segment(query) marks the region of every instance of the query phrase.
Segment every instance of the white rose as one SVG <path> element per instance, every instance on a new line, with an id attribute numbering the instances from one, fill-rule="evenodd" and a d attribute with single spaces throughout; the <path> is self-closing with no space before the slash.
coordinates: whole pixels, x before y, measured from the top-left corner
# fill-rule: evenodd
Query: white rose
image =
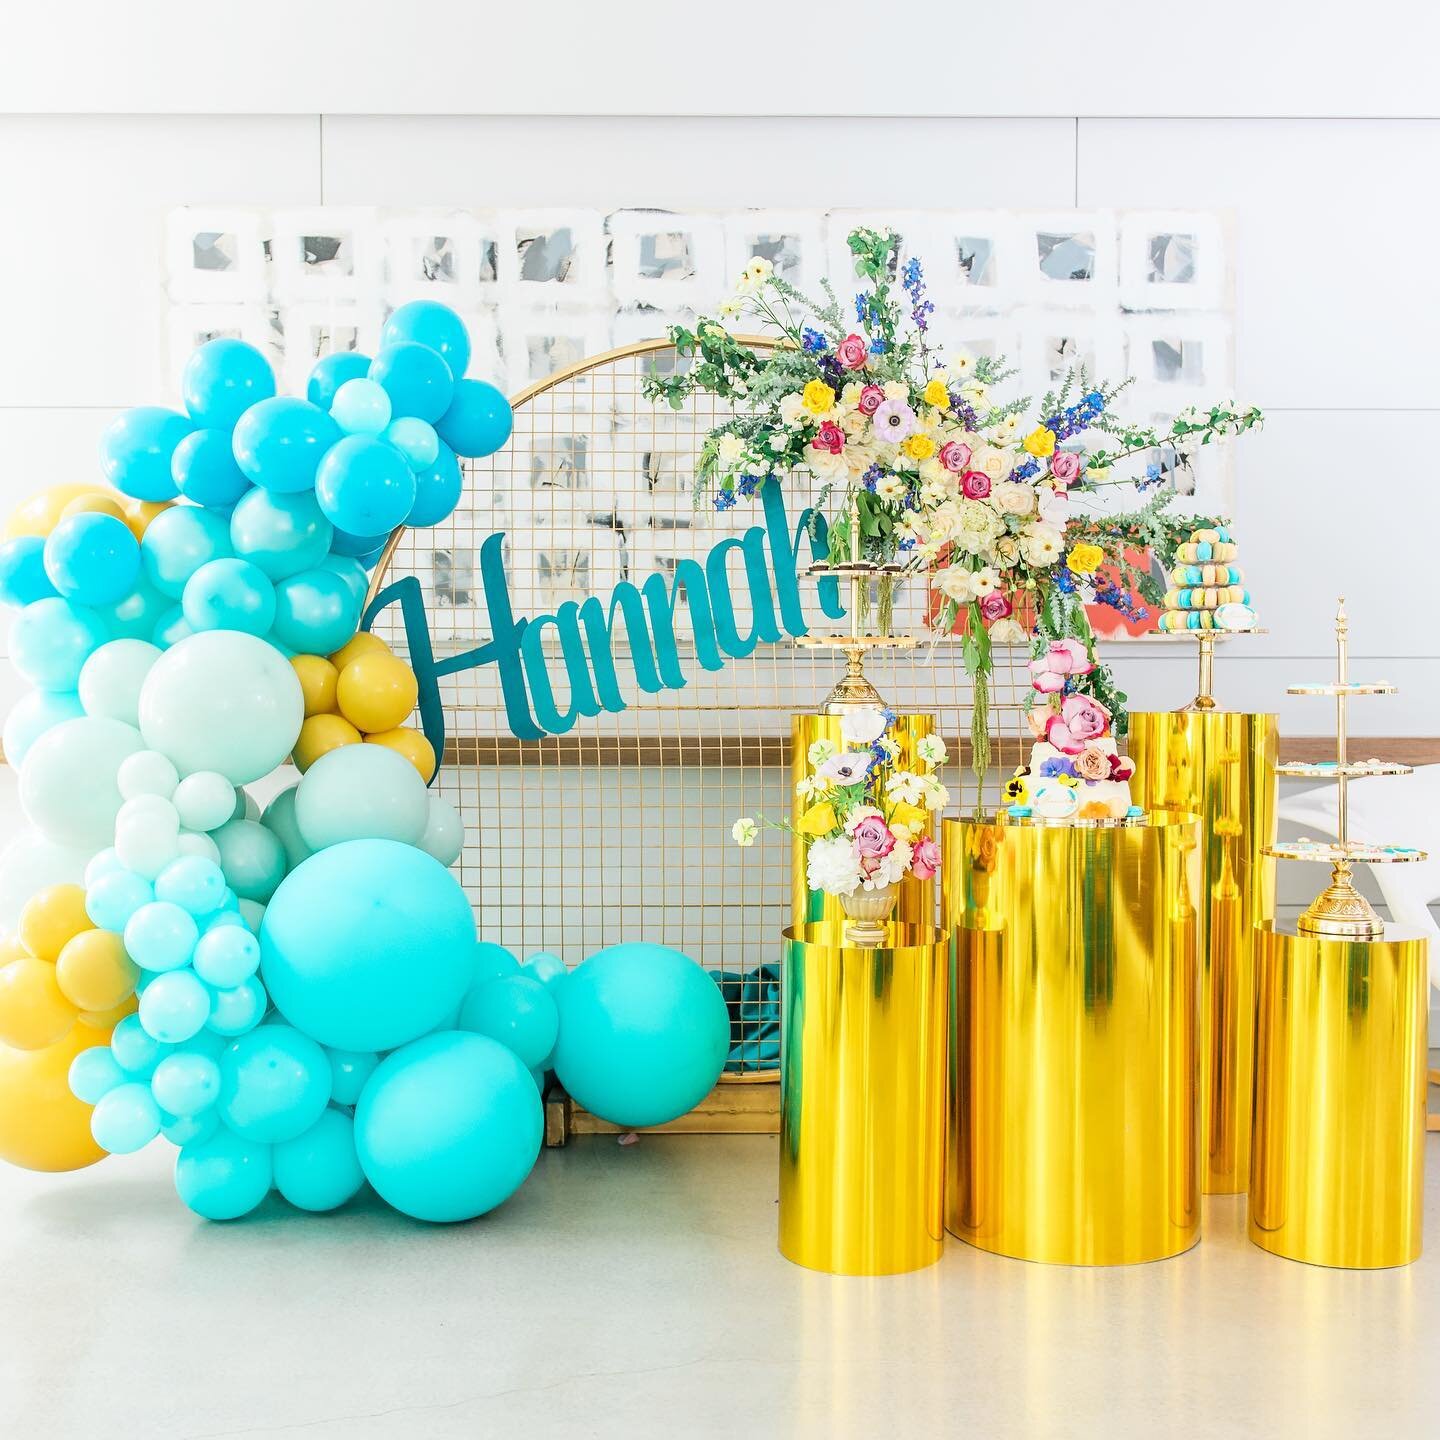
<path id="1" fill-rule="evenodd" d="M 955 566 L 951 566 L 942 571 L 938 584 L 942 594 L 959 605 L 967 605 L 974 597 L 971 581 L 971 572 Z"/>
<path id="2" fill-rule="evenodd" d="M 782 422 L 787 426 L 793 426 L 799 423 L 803 416 L 803 402 L 799 393 L 791 393 L 782 397 L 779 403 L 779 414 Z"/>
<path id="3" fill-rule="evenodd" d="M 1030 514 L 1034 507 L 1034 492 L 1030 486 L 1019 482 L 1001 481 L 994 485 L 989 498 L 1001 513 L 1018 516 L 1024 516 Z"/>
<path id="4" fill-rule="evenodd" d="M 771 434 L 767 442 L 770 450 L 776 454 L 782 454 L 789 448 L 790 438 L 786 433 L 777 431 Z"/>
<path id="5" fill-rule="evenodd" d="M 835 479 L 845 474 L 849 464 L 843 450 L 837 455 L 827 449 L 810 447 L 806 451 L 805 464 L 816 477 L 823 479 Z"/>
<path id="6" fill-rule="evenodd" d="M 908 403 L 909 399 L 909 386 L 903 382 L 894 380 L 885 382 L 883 388 L 886 399 L 902 401 Z"/>
<path id="7" fill-rule="evenodd" d="M 737 434 L 727 433 L 721 436 L 717 449 L 717 460 L 724 471 L 731 472 L 736 468 L 746 453 L 746 444 Z"/>
<path id="8" fill-rule="evenodd" d="M 1007 477 L 1013 467 L 1011 459 L 1007 452 L 995 446 L 983 444 L 972 451 L 969 468 L 982 471 L 994 481 L 998 481 Z"/>
<path id="9" fill-rule="evenodd" d="M 1017 644 L 1026 642 L 1027 638 L 1024 628 L 1012 618 L 1007 617 L 996 621 L 989 627 L 989 634 L 993 644 Z"/>

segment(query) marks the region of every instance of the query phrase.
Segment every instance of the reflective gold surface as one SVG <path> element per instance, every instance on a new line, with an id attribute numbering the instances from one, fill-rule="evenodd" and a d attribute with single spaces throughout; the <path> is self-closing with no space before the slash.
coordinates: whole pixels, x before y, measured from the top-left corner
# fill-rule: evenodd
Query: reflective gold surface
<path id="1" fill-rule="evenodd" d="M 809 890 L 806 880 L 806 852 L 801 838 L 792 836 L 792 924 L 827 925 L 839 940 L 846 918 L 839 897 Z M 794 794 L 794 785 L 812 772 L 806 756 L 812 742 L 824 738 L 843 749 L 840 715 L 797 714 L 792 716 L 791 779 L 793 818 L 797 820 L 808 804 Z M 933 881 L 923 882 L 908 876 L 900 885 L 900 894 L 892 918 L 903 925 L 935 925 L 935 889 Z M 899 715 L 889 731 L 901 748 L 894 767 L 922 772 L 925 768 L 914 751 L 918 741 L 934 732 L 934 718 L 927 714 Z"/>
<path id="2" fill-rule="evenodd" d="M 1274 917 L 1275 862 L 1261 852 L 1276 839 L 1277 716 L 1214 711 L 1162 713 L 1133 712 L 1127 747 L 1137 769 L 1131 788 L 1135 803 L 1149 811 L 1170 810 L 1198 815 L 1202 904 L 1198 911 L 1197 944 L 1200 978 L 1201 1187 L 1203 1193 L 1240 1193 L 1248 1185 L 1253 1074 L 1255 926 Z"/>
<path id="3" fill-rule="evenodd" d="M 979 1248 L 1025 1259 L 1087 1266 L 1156 1260 L 1188 1249 L 1199 1237 L 1195 925 L 1198 820 L 1162 813 L 1143 826 L 1111 829 L 1029 827 L 951 818 L 943 826 L 945 924 L 952 928 L 949 1146 L 946 1228 Z"/>
<path id="4" fill-rule="evenodd" d="M 1258 1246 L 1287 1258 L 1334 1267 L 1375 1268 L 1407 1264 L 1421 1255 L 1426 1066 L 1427 940 L 1392 926 L 1382 941 L 1349 941 L 1298 934 L 1287 927 L 1267 927 L 1262 933 L 1258 991 L 1254 1152 L 1250 1185 L 1249 1235 Z"/>
<path id="5" fill-rule="evenodd" d="M 833 944 L 829 927 L 786 930 L 782 998 L 779 1248 L 785 1257 L 802 1266 L 838 1274 L 876 1275 L 915 1270 L 939 1260 L 943 1247 L 945 1016 L 945 944 L 932 929 L 891 926 L 892 948 L 856 949 Z"/>

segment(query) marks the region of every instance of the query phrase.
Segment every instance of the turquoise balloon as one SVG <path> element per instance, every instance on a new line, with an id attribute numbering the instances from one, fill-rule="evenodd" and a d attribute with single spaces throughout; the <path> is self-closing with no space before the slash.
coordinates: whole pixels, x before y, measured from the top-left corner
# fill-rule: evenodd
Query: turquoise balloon
<path id="1" fill-rule="evenodd" d="M 212 990 L 210 1028 L 220 1035 L 230 1037 L 242 1035 L 254 1029 L 264 1017 L 268 999 L 266 992 L 258 977 L 253 976 L 237 986 Z"/>
<path id="2" fill-rule="evenodd" d="M 123 932 L 125 948 L 137 966 L 149 971 L 169 971 L 188 965 L 200 934 L 195 919 L 190 913 L 174 903 L 157 900 L 141 907 L 132 915 Z"/>
<path id="3" fill-rule="evenodd" d="M 307 384 L 306 398 L 314 405 L 324 410 L 329 409 L 341 385 L 352 379 L 363 378 L 368 375 L 370 357 L 356 352 L 339 352 L 322 357 L 312 368 Z"/>
<path id="4" fill-rule="evenodd" d="M 275 797 L 266 808 L 260 822 L 279 839 L 284 850 L 287 869 L 293 869 L 315 852 L 301 835 L 295 813 L 295 808 L 298 786 L 292 786 Z"/>
<path id="5" fill-rule="evenodd" d="M 37 739 L 59 724 L 86 714 L 81 701 L 77 693 L 36 690 L 22 697 L 6 716 L 3 729 L 3 744 L 5 760 L 10 766 L 18 768 Z"/>
<path id="6" fill-rule="evenodd" d="M 284 1199 L 298 1208 L 317 1213 L 332 1211 L 353 1198 L 365 1182 L 355 1147 L 352 1116 L 328 1107 L 313 1125 L 299 1136 L 276 1145 L 273 1152 L 274 1185 Z"/>
<path id="7" fill-rule="evenodd" d="M 81 669 L 78 682 L 78 696 L 87 714 L 108 717 L 132 726 L 138 726 L 139 695 L 146 678 L 162 652 L 159 647 L 141 639 L 119 638 L 100 645 L 87 659 Z"/>
<path id="8" fill-rule="evenodd" d="M 244 497 L 236 506 L 230 520 L 230 536 L 236 555 L 253 563 L 273 580 L 280 580 L 319 565 L 327 556 L 334 531 L 311 492 L 275 493 L 259 488 Z"/>
<path id="9" fill-rule="evenodd" d="M 338 529 L 355 536 L 382 535 L 404 522 L 416 499 L 417 479 L 400 451 L 372 436 L 354 435 L 345 437 L 327 452 L 316 474 L 315 493 L 324 514 Z"/>
<path id="10" fill-rule="evenodd" d="M 270 1190 L 273 1173 L 270 1146 L 249 1141 L 223 1128 L 204 1139 L 185 1144 L 176 1158 L 175 1181 L 177 1193 L 188 1208 L 204 1218 L 217 1221 L 237 1219 L 249 1213 L 261 1204 Z"/>
<path id="11" fill-rule="evenodd" d="M 567 1092 L 591 1113 L 630 1129 L 666 1123 L 688 1112 L 713 1088 L 723 1069 L 730 1042 L 729 1014 L 719 988 L 700 966 L 676 950 L 643 942 L 631 942 L 603 949 L 582 963 L 553 993 L 559 1010 L 559 1036 L 552 1064 Z"/>
<path id="12" fill-rule="evenodd" d="M 172 477 L 180 494 L 196 505 L 224 509 L 232 507 L 252 486 L 235 461 L 229 429 L 208 428 L 195 431 L 185 437 L 176 448 L 171 463 Z"/>
<path id="13" fill-rule="evenodd" d="M 234 1040 L 221 1054 L 218 1107 L 221 1118 L 232 1131 L 246 1139 L 269 1144 L 293 1139 L 311 1127 L 323 1112 L 330 1098 L 331 1073 L 327 1055 L 315 1041 L 288 1025 L 265 1024 Z"/>
<path id="14" fill-rule="evenodd" d="M 171 609 L 172 603 L 169 597 L 161 594 L 142 577 L 129 594 L 116 604 L 100 608 L 97 612 L 111 635 L 120 638 L 150 641 L 162 617 Z"/>
<path id="15" fill-rule="evenodd" d="M 538 1066 L 555 1046 L 559 1023 L 556 1003 L 544 986 L 537 979 L 521 974 L 491 981 L 477 986 L 467 995 L 460 1011 L 459 1028 L 488 1036 L 509 1048 L 527 1069 Z"/>
<path id="16" fill-rule="evenodd" d="M 126 1076 L 107 1045 L 101 1044 L 80 1051 L 71 1063 L 68 1075 L 69 1088 L 74 1095 L 84 1103 L 94 1105 L 107 1093 L 126 1082 Z"/>
<path id="17" fill-rule="evenodd" d="M 225 878 L 239 898 L 264 903 L 268 901 L 286 873 L 286 858 L 284 848 L 276 835 L 257 821 L 242 818 L 231 820 L 211 833 L 219 850 Z"/>
<path id="18" fill-rule="evenodd" d="M 104 606 L 119 603 L 132 589 L 140 576 L 140 544 L 124 521 L 108 513 L 86 512 L 60 519 L 44 543 L 44 570 L 57 592 L 83 606 Z"/>
<path id="19" fill-rule="evenodd" d="M 189 578 L 205 564 L 231 555 L 232 551 L 227 520 L 219 514 L 196 506 L 173 506 L 154 518 L 147 528 L 140 547 L 146 580 L 156 590 L 174 600 L 180 600 Z"/>
<path id="20" fill-rule="evenodd" d="M 383 345 L 370 367 L 369 378 L 380 384 L 388 395 L 393 413 L 396 417 L 413 417 L 429 423 L 437 421 L 449 408 L 455 392 L 454 378 L 445 360 L 433 349 L 413 341 L 398 341 Z"/>
<path id="21" fill-rule="evenodd" d="M 510 950 L 494 942 L 477 941 L 472 953 L 472 989 L 490 981 L 519 974 L 521 969 L 520 962 Z"/>
<path id="22" fill-rule="evenodd" d="M 184 616 L 182 604 L 175 604 L 165 611 L 155 625 L 151 638 L 153 643 L 164 651 L 196 633 Z"/>
<path id="23" fill-rule="evenodd" d="M 424 834 L 429 816 L 429 796 L 424 782 L 409 760 L 384 746 L 351 744 L 328 752 L 315 761 L 300 781 L 295 802 L 295 819 L 303 841 L 315 851 L 347 841 L 382 839 L 415 845 Z"/>
<path id="24" fill-rule="evenodd" d="M 195 572 L 185 586 L 182 607 L 185 620 L 193 632 L 220 629 L 242 631 L 258 636 L 266 634 L 273 623 L 276 610 L 275 588 L 270 579 L 255 565 L 243 559 L 227 558 L 210 562 Z"/>
<path id="25" fill-rule="evenodd" d="M 122 761 L 143 747 L 139 733 L 132 727 L 106 717 L 88 716 L 60 722 L 38 737 L 29 748 L 20 771 L 20 801 L 25 813 L 49 840 L 94 852 L 113 841 L 116 820 L 122 801 L 117 778 Z"/>
<path id="26" fill-rule="evenodd" d="M 562 981 L 568 976 L 569 971 L 562 958 L 550 952 L 538 952 L 526 958 L 521 968 L 523 973 L 551 988 Z"/>
<path id="27" fill-rule="evenodd" d="M 145 1031 L 137 1014 L 132 1014 L 125 1017 L 116 1025 L 111 1038 L 111 1051 L 117 1063 L 126 1074 L 127 1079 L 142 1078 L 147 1081 L 160 1061 L 170 1051 L 170 1047 L 164 1045 Z"/>
<path id="28" fill-rule="evenodd" d="M 232 443 L 236 463 L 250 482 L 271 491 L 294 492 L 312 489 L 321 459 L 341 438 L 341 430 L 328 413 L 308 401 L 294 397 L 278 396 L 261 401 L 246 411 L 235 426 Z"/>
<path id="29" fill-rule="evenodd" d="M 352 557 L 338 554 L 330 554 L 320 561 L 317 568 L 329 571 L 341 579 L 346 584 L 357 604 L 362 604 L 369 589 L 369 578 L 364 565 Z"/>
<path id="30" fill-rule="evenodd" d="M 87 885 L 86 898 L 86 913 L 96 926 L 121 934 L 134 914 L 155 899 L 153 888 L 144 878 L 127 869 L 121 868 L 103 873 Z"/>
<path id="31" fill-rule="evenodd" d="M 378 436 L 387 428 L 391 418 L 391 400 L 383 387 L 370 378 L 356 378 L 345 381 L 336 393 L 329 411 L 342 430 L 349 434 Z"/>
<path id="32" fill-rule="evenodd" d="M 432 425 L 417 418 L 408 416 L 393 420 L 380 437 L 401 452 L 413 471 L 422 471 L 435 463 L 440 449 L 440 441 Z"/>
<path id="33" fill-rule="evenodd" d="M 438 302 L 430 300 L 417 300 L 398 307 L 386 321 L 382 334 L 382 345 L 393 345 L 402 341 L 417 342 L 437 352 L 445 361 L 451 373 L 457 380 L 465 374 L 471 358 L 471 342 L 464 322 L 454 310 Z"/>
<path id="34" fill-rule="evenodd" d="M 158 899 L 178 905 L 198 920 L 217 911 L 225 903 L 227 888 L 226 878 L 217 864 L 200 856 L 186 856 L 172 862 L 160 873 L 155 882 L 155 893 Z"/>
<path id="35" fill-rule="evenodd" d="M 416 499 L 406 520 L 408 526 L 430 526 L 440 523 L 454 511 L 459 502 L 463 487 L 461 470 L 454 451 L 447 445 L 442 443 L 437 446 L 437 455 L 430 464 L 416 471 Z"/>
<path id="36" fill-rule="evenodd" d="M 432 1222 L 469 1220 L 500 1205 L 525 1181 L 538 1156 L 543 1136 L 543 1107 L 530 1073 L 513 1053 L 485 1036 L 445 1030 L 410 1043 L 383 1060 L 364 1088 L 355 1112 L 355 1143 L 365 1177 L 388 1204 L 414 1218 Z"/>
<path id="37" fill-rule="evenodd" d="M 312 856 L 284 879 L 266 909 L 260 931 L 262 978 L 284 1018 L 328 1047 L 357 1051 L 388 1050 L 424 1034 L 455 1013 L 471 981 L 475 923 L 465 893 L 451 874 L 435 860 L 409 845 L 387 840 L 359 840 L 335 845 Z"/>
<path id="38" fill-rule="evenodd" d="M 0 604 L 17 607 L 55 596 L 58 592 L 46 573 L 44 560 L 45 538 L 36 536 L 18 536 L 0 544 Z"/>
<path id="39" fill-rule="evenodd" d="M 295 652 L 326 655 L 340 649 L 358 630 L 363 601 L 356 598 L 351 585 L 331 569 L 317 567 L 281 580 L 276 586 L 277 606 L 273 634 Z"/>
<path id="40" fill-rule="evenodd" d="M 157 1066 L 150 1080 L 152 1095 L 163 1111 L 179 1118 L 191 1117 L 207 1109 L 218 1100 L 220 1088 L 220 1072 L 217 1060 L 203 1053 L 182 1050 L 166 1056 Z"/>
<path id="41" fill-rule="evenodd" d="M 91 1132 L 97 1144 L 112 1154 L 128 1154 L 139 1150 L 159 1135 L 161 1123 L 160 1111 L 147 1084 L 136 1081 L 128 1081 L 111 1089 L 97 1102 L 91 1116 Z"/>
<path id="42" fill-rule="evenodd" d="M 252 345 L 235 338 L 222 337 L 207 342 L 192 352 L 182 372 L 181 393 L 186 409 L 196 424 L 226 430 L 232 429 L 248 407 L 275 395 L 276 381 L 272 368 L 262 353 Z"/>
<path id="43" fill-rule="evenodd" d="M 513 426 L 513 413 L 504 395 L 494 386 L 482 381 L 463 379 L 457 382 L 451 406 L 435 424 L 439 437 L 459 455 L 469 457 L 482 457 L 498 451 L 509 439 Z"/>
<path id="44" fill-rule="evenodd" d="M 209 1019 L 211 1004 L 208 989 L 190 969 L 179 969 L 157 975 L 145 987 L 139 998 L 139 1016 L 146 1031 L 162 1042 L 176 1044 L 187 1041 L 201 1032 Z"/>
<path id="45" fill-rule="evenodd" d="M 199 939 L 193 957 L 193 966 L 197 975 L 208 984 L 219 989 L 232 989 L 241 985 L 256 973 L 260 958 L 259 940 L 243 925 L 227 922 L 206 930 Z"/>
<path id="46" fill-rule="evenodd" d="M 11 662 L 24 679 L 40 690 L 75 692 L 83 663 L 108 637 L 104 622 L 94 611 L 63 598 L 55 597 L 35 601 L 21 609 L 11 624 L 8 645 Z"/>
<path id="47" fill-rule="evenodd" d="M 166 1117 L 162 1110 L 161 1136 L 177 1147 L 201 1143 L 215 1135 L 220 1130 L 220 1120 L 213 1107 L 194 1116 L 186 1117 Z"/>
<path id="48" fill-rule="evenodd" d="M 172 475 L 172 457 L 180 441 L 196 427 L 191 419 L 174 411 L 160 407 L 144 406 L 125 411 L 106 428 L 101 440 L 101 464 L 105 477 L 114 488 L 131 497 L 147 501 L 163 501 L 175 498 L 177 491 Z"/>
<path id="49" fill-rule="evenodd" d="M 380 1056 L 373 1052 L 356 1052 L 332 1049 L 328 1052 L 331 1066 L 332 1080 L 331 1103 L 344 1106 L 352 1106 L 357 1102 L 365 1084 L 379 1063 Z"/>
<path id="50" fill-rule="evenodd" d="M 388 535 L 370 536 L 353 535 L 337 529 L 332 540 L 332 555 L 354 559 L 362 566 L 362 571 L 368 569 L 371 563 L 371 556 L 380 552 L 388 539 Z"/>

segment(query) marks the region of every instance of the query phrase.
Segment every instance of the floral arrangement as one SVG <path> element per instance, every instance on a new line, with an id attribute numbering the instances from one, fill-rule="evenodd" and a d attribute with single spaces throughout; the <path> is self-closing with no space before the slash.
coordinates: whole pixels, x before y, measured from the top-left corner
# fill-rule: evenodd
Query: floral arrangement
<path id="1" fill-rule="evenodd" d="M 841 897 L 859 890 L 882 890 L 911 875 L 924 881 L 937 873 L 940 855 L 938 843 L 927 831 L 930 816 L 949 804 L 949 792 L 933 772 L 947 760 L 947 748 L 940 737 L 922 737 L 915 750 L 924 768 L 921 773 L 893 768 L 900 749 L 888 733 L 894 714 L 870 706 L 841 716 L 842 747 L 821 739 L 811 745 L 806 757 L 811 772 L 797 784 L 797 794 L 809 804 L 796 823 L 744 816 L 732 826 L 732 838 L 744 848 L 753 844 L 762 825 L 800 836 L 807 846 L 807 878 L 810 888 Z"/>

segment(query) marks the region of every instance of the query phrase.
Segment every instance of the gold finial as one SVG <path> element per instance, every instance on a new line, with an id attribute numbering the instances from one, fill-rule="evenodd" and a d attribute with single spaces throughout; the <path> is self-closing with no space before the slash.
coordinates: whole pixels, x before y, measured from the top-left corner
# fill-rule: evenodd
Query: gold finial
<path id="1" fill-rule="evenodd" d="M 1335 619 L 1337 634 L 1344 635 L 1348 632 L 1348 615 L 1345 608 L 1345 596 L 1341 595 L 1338 600 L 1338 607 Z"/>

